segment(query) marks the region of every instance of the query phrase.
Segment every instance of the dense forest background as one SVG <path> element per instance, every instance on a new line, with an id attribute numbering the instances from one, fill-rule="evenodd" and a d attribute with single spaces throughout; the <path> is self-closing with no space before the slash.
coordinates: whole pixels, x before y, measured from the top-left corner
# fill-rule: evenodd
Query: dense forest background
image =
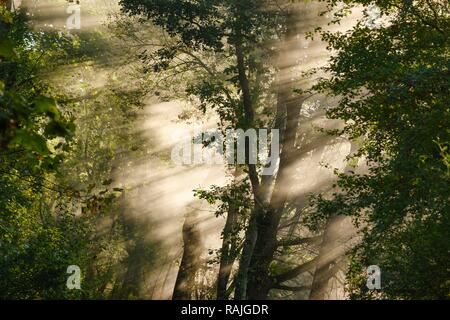
<path id="1" fill-rule="evenodd" d="M 450 295 L 450 2 L 444 0 L 84 0 L 68 2 L 64 0 L 0 0 L 0 299 L 448 299 Z M 206 131 L 225 132 L 229 129 L 278 129 L 280 146 L 275 171 L 267 176 L 265 163 L 252 163 L 248 140 L 243 164 L 212 165 L 198 162 L 188 166 L 173 163 L 173 150 L 200 126 Z M 218 140 L 193 138 L 197 150 L 216 150 Z M 71 265 L 80 269 L 80 288 L 68 287 Z M 368 285 L 374 265 L 378 267 L 381 287 Z M 75 12 L 80 9 L 79 28 L 69 26 Z"/>

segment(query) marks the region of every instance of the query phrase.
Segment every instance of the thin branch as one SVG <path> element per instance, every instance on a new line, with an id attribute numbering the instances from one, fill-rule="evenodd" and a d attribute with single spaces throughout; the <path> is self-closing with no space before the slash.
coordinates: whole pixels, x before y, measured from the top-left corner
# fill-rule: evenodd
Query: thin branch
<path id="1" fill-rule="evenodd" d="M 278 246 L 286 247 L 287 246 L 295 246 L 305 244 L 318 244 L 321 242 L 322 238 L 321 234 L 320 236 L 313 237 L 307 238 L 301 238 L 287 239 L 278 241 Z"/>
<path id="2" fill-rule="evenodd" d="M 300 286 L 294 287 L 283 285 L 277 284 L 272 287 L 272 289 L 283 290 L 296 292 L 306 290 L 310 288 L 310 286 Z"/>
<path id="3" fill-rule="evenodd" d="M 297 276 L 301 274 L 314 268 L 315 267 L 317 262 L 318 262 L 318 258 L 315 258 L 311 260 L 290 270 L 279 275 L 274 278 L 276 284 L 279 284 L 296 277 Z"/>

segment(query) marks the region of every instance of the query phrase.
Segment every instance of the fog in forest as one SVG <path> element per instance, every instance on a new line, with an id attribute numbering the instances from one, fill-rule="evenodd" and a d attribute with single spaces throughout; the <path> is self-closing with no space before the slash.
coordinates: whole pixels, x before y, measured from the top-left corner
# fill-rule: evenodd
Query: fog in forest
<path id="1" fill-rule="evenodd" d="M 200 98 L 185 97 L 190 84 L 207 78 L 206 71 L 197 74 L 193 57 L 200 57 L 203 63 L 218 70 L 236 62 L 224 52 L 211 53 L 206 49 L 182 47 L 173 60 L 181 65 L 159 72 L 146 70 L 143 56 L 155 53 L 158 48 L 173 45 L 176 41 L 160 28 L 121 13 L 122 2 L 103 0 L 80 0 L 81 28 L 69 30 L 67 24 L 70 14 L 65 10 L 75 2 L 42 0 L 14 1 L 15 13 L 22 10 L 32 30 L 46 34 L 62 35 L 74 43 L 73 53 L 66 53 L 59 62 L 35 72 L 67 105 L 60 104 L 75 120 L 77 126 L 74 155 L 62 165 L 58 174 L 48 176 L 54 183 L 77 188 L 90 188 L 101 200 L 101 180 L 110 179 L 106 187 L 118 189 L 112 205 L 102 205 L 91 223 L 95 233 L 88 247 L 95 241 L 101 244 L 90 259 L 93 264 L 85 274 L 93 296 L 104 294 L 108 298 L 165 300 L 175 298 L 174 288 L 183 288 L 192 299 L 214 299 L 225 230 L 230 207 L 223 208 L 224 201 L 209 201 L 198 196 L 198 190 L 216 189 L 208 197 L 219 196 L 219 189 L 238 185 L 247 181 L 248 169 L 234 166 L 201 164 L 177 165 L 171 159 L 172 150 L 200 127 L 206 130 L 221 130 L 221 116 L 215 108 L 199 112 Z M 327 4 L 316 1 L 300 1 L 296 4 L 280 1 L 267 1 L 268 5 L 289 13 L 288 35 L 283 37 L 284 27 L 279 24 L 279 38 L 259 41 L 256 52 L 278 52 L 260 62 L 262 66 L 270 65 L 271 75 L 260 81 L 261 101 L 269 101 L 264 110 L 255 108 L 256 117 L 267 123 L 275 123 L 280 94 L 290 95 L 293 89 L 309 92 L 287 100 L 287 131 L 290 125 L 289 110 L 293 99 L 297 99 L 299 113 L 292 143 L 294 149 L 281 174 L 268 184 L 266 194 L 270 208 L 278 197 L 284 201 L 275 241 L 287 243 L 309 238 L 294 245 L 281 246 L 275 250 L 267 271 L 273 279 L 284 279 L 268 288 L 267 299 L 348 299 L 350 294 L 344 290 L 348 268 L 346 254 L 364 239 L 358 230 L 364 230 L 370 218 L 355 226 L 351 216 L 335 215 L 330 217 L 316 229 L 308 227 L 308 218 L 312 213 L 311 196 L 322 194 L 327 198 L 341 189 L 336 185 L 338 174 L 364 174 L 369 172 L 365 154 L 352 158 L 361 145 L 361 140 L 327 134 L 326 130 L 341 130 L 347 124 L 345 120 L 327 117 L 326 111 L 337 106 L 346 92 L 334 95 L 306 90 L 328 75 L 322 68 L 326 67 L 335 53 L 317 33 L 313 37 L 309 34 L 319 27 L 329 32 L 346 32 L 355 27 L 357 21 L 364 21 L 367 8 L 357 3 L 352 13 L 342 19 L 339 24 L 331 24 L 333 11 L 321 15 Z M 242 252 L 237 254 L 227 266 L 230 275 L 224 286 L 233 289 L 239 279 Z M 250 217 L 236 233 L 239 248 L 245 247 Z M 83 216 L 92 206 L 70 200 L 77 216 Z M 239 210 L 249 204 L 245 216 L 254 212 L 252 197 L 240 192 L 247 200 L 237 206 Z M 234 90 L 234 81 L 228 88 L 233 98 L 241 94 L 241 88 Z M 248 73 L 251 89 L 255 82 L 250 66 Z M 285 137 L 282 153 L 292 144 Z M 180 269 L 186 270 L 186 278 L 180 280 Z M 288 278 L 287 271 L 298 271 Z M 449 19 L 443 10 L 437 13 Z M 68 103 L 74 103 L 75 108 L 71 111 Z M 255 296 L 249 286 L 247 294 Z M 95 287 L 96 276 L 101 286 Z M 253 59 L 251 51 L 246 58 Z M 359 92 L 371 89 L 370 85 Z M 308 267 L 312 260 L 317 264 Z M 127 103 L 134 106 L 127 110 Z M 227 298 L 236 297 L 232 292 Z M 175 39 L 183 38 L 176 33 Z M 52 203 L 46 194 L 47 203 Z M 215 214 L 224 209 L 224 214 Z"/>

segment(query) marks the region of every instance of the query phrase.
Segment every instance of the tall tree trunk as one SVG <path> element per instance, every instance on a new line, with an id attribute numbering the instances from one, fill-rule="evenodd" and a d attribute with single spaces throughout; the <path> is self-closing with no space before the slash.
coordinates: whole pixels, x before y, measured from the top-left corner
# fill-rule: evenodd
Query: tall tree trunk
<path id="1" fill-rule="evenodd" d="M 269 267 L 277 247 L 277 238 L 278 228 L 287 199 L 288 194 L 285 188 L 291 176 L 290 171 L 290 166 L 294 158 L 296 148 L 295 143 L 296 133 L 298 129 L 301 104 L 301 99 L 295 99 L 290 96 L 286 104 L 287 110 L 287 122 L 283 147 L 280 159 L 280 165 L 271 200 L 268 211 L 258 220 L 258 236 L 255 245 L 254 253 L 252 257 L 249 269 L 248 290 L 248 299 L 265 299 L 272 285 L 269 275 Z"/>
<path id="2" fill-rule="evenodd" d="M 142 276 L 145 262 L 144 254 L 146 246 L 144 235 L 148 234 L 143 222 L 132 217 L 120 215 L 118 219 L 120 224 L 124 227 L 124 236 L 128 239 L 133 240 L 128 242 L 126 249 L 128 256 L 125 261 L 125 269 L 124 273 L 119 275 L 114 285 L 111 295 L 113 299 L 136 299 L 142 297 L 142 292 L 141 291 L 144 280 Z M 125 207 L 121 207 L 121 211 L 125 210 Z"/>
<path id="3" fill-rule="evenodd" d="M 257 171 L 256 165 L 248 163 L 249 153 L 250 148 L 248 140 L 245 144 L 246 162 L 248 169 L 248 173 L 252 188 L 255 209 L 252 213 L 246 235 L 246 240 L 243 247 L 236 283 L 236 290 L 235 295 L 238 298 L 245 295 L 247 279 L 247 270 L 252 254 L 257 233 L 256 221 L 256 217 L 261 210 L 261 202 L 259 194 L 259 189 L 260 183 Z M 173 299 L 189 299 L 190 295 L 187 287 L 190 282 L 192 282 L 199 264 L 194 261 L 195 257 L 194 251 L 199 241 L 199 237 L 194 229 L 188 226 L 190 224 L 186 221 L 183 230 L 183 237 L 185 245 L 182 261 L 178 275 L 174 292 Z M 245 129 L 252 127 L 254 122 L 254 112 L 248 77 L 246 73 L 246 68 L 245 53 L 242 44 L 242 39 L 238 36 L 234 44 L 237 63 L 239 86 L 242 92 L 242 101 L 244 109 L 244 117 L 239 121 L 239 125 Z M 231 266 L 234 260 L 230 255 L 230 248 L 226 242 L 226 235 L 233 227 L 236 214 L 234 208 L 230 208 L 224 232 L 224 245 L 222 249 L 222 256 L 220 264 L 218 281 L 217 294 L 218 299 L 224 299 L 226 295 L 226 288 L 231 270 Z"/>
<path id="4" fill-rule="evenodd" d="M 198 229 L 198 219 L 196 213 L 189 213 L 187 216 L 183 225 L 183 236 L 184 250 L 178 273 L 172 298 L 174 300 L 189 300 L 192 298 L 193 290 L 195 287 L 195 276 L 200 267 L 202 262 L 201 257 L 203 245 L 201 239 L 201 235 Z"/>
<path id="5" fill-rule="evenodd" d="M 6 9 L 10 11 L 13 11 L 14 7 L 14 0 L 6 0 Z"/>
<path id="6" fill-rule="evenodd" d="M 233 203 L 229 203 L 225 226 L 223 232 L 223 241 L 220 258 L 218 279 L 217 284 L 217 300 L 225 300 L 228 298 L 227 291 L 227 287 L 231 273 L 233 265 L 236 259 L 236 244 L 232 240 L 232 236 L 237 226 L 238 218 L 238 213 Z M 238 169 L 236 168 L 234 172 L 234 181 L 236 181 L 238 177 Z"/>
<path id="7" fill-rule="evenodd" d="M 142 239 L 137 239 L 135 246 L 129 254 L 127 261 L 127 268 L 122 280 L 120 284 L 114 289 L 113 294 L 113 298 L 121 299 L 125 300 L 132 299 L 139 299 L 142 295 L 141 291 L 142 285 L 144 280 L 142 276 L 142 260 L 145 246 Z"/>
<path id="8" fill-rule="evenodd" d="M 292 61 L 284 58 L 284 60 L 280 59 L 280 75 L 278 99 L 278 110 L 285 110 L 286 118 L 286 126 L 284 130 L 281 144 L 282 148 L 278 173 L 274 185 L 268 209 L 265 214 L 260 216 L 258 220 L 258 235 L 255 244 L 254 253 L 252 257 L 249 270 L 247 299 L 265 299 L 273 283 L 269 275 L 269 267 L 277 247 L 277 238 L 278 228 L 287 199 L 288 195 L 286 188 L 290 179 L 290 167 L 295 157 L 296 151 L 296 135 L 299 127 L 300 109 L 305 98 L 298 96 L 293 91 L 295 85 L 292 81 Z M 291 11 L 288 15 L 286 23 L 286 31 L 284 43 L 285 47 L 283 51 L 291 52 L 296 50 L 295 40 L 298 32 L 297 27 L 297 22 L 295 18 L 295 11 Z"/>
<path id="9" fill-rule="evenodd" d="M 341 224 L 345 221 L 345 216 L 335 216 L 330 218 L 327 222 L 317 260 L 311 289 L 309 299 L 312 300 L 324 300 L 327 293 L 329 280 L 340 270 L 332 268 L 339 264 L 342 252 L 338 250 L 334 250 L 336 246 L 339 246 L 339 240 L 341 237 L 341 230 L 342 232 Z"/>
<path id="10" fill-rule="evenodd" d="M 259 208 L 255 208 L 252 212 L 250 218 L 247 229 L 245 235 L 243 247 L 239 263 L 239 267 L 238 272 L 236 277 L 235 296 L 235 300 L 245 300 L 247 295 L 247 290 L 248 274 L 252 256 L 254 251 L 258 233 L 257 217 L 260 213 L 258 212 Z"/>
<path id="11" fill-rule="evenodd" d="M 329 280 L 340 270 L 339 266 L 344 264 L 340 261 L 345 253 L 345 250 L 336 250 L 341 244 L 342 239 L 346 239 L 352 233 L 343 226 L 346 222 L 346 216 L 333 216 L 328 219 L 323 236 L 323 238 L 318 257 L 309 298 L 311 300 L 324 300 L 326 297 Z M 357 151 L 357 145 L 351 142 L 351 149 L 349 155 L 350 156 L 354 155 Z M 345 171 L 347 173 L 353 168 L 347 164 Z M 348 224 L 352 224 L 349 220 Z"/>
<path id="12" fill-rule="evenodd" d="M 247 140 L 245 150 L 249 177 L 252 187 L 254 202 L 254 208 L 251 213 L 245 236 L 238 272 L 236 278 L 235 295 L 235 299 L 240 300 L 245 299 L 247 287 L 247 282 L 248 270 L 255 245 L 258 232 L 257 221 L 258 216 L 263 212 L 263 202 L 260 196 L 260 182 L 257 172 L 256 165 L 248 163 L 249 149 L 249 143 Z M 245 58 L 241 42 L 238 39 L 235 45 L 238 71 L 239 85 L 242 91 L 242 97 L 244 108 L 244 120 L 241 124 L 246 128 L 252 126 L 254 121 L 254 113 L 248 78 L 246 73 Z"/>
<path id="13" fill-rule="evenodd" d="M 217 284 L 217 300 L 227 300 L 227 287 L 235 257 L 233 255 L 233 245 L 231 237 L 232 233 L 236 227 L 237 217 L 237 212 L 234 207 L 230 206 L 228 211 L 226 223 L 223 232 L 223 242 L 221 250 L 218 279 Z"/>

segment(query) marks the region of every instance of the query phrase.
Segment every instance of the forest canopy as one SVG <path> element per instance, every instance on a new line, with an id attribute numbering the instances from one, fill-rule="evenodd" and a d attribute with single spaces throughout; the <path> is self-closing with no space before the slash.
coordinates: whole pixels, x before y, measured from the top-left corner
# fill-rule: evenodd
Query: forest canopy
<path id="1" fill-rule="evenodd" d="M 112 0 L 107 4 L 59 1 L 55 6 L 55 20 L 26 0 L 17 8 L 13 0 L 0 3 L 0 299 L 175 299 L 259 300 L 394 299 L 417 300 L 446 299 L 450 297 L 450 6 L 447 0 L 309 0 L 287 1 L 250 0 Z M 244 137 L 231 135 L 231 144 L 242 141 L 242 153 L 220 138 L 230 131 L 246 133 Z M 242 160 L 212 164 L 205 155 L 219 152 L 218 157 Z M 184 151 L 184 166 L 173 162 L 175 147 Z M 70 19 L 80 19 L 79 29 L 69 26 Z M 204 131 L 189 135 L 200 125 Z M 275 163 L 261 161 L 265 155 Z M 270 164 L 276 169 L 267 174 Z"/>

